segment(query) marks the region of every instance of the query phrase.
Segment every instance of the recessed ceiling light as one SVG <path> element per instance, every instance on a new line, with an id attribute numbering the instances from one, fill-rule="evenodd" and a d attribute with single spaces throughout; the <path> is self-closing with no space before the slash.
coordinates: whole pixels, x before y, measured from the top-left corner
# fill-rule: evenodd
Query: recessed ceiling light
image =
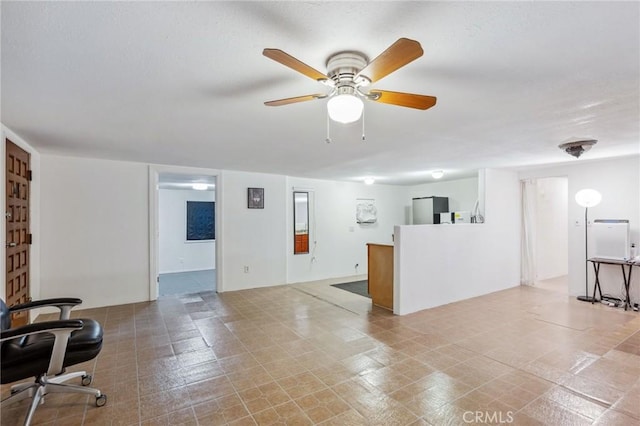
<path id="1" fill-rule="evenodd" d="M 371 177 L 368 177 L 364 179 L 364 183 L 368 185 L 370 185 L 374 183 L 375 183 L 375 179 Z"/>
<path id="2" fill-rule="evenodd" d="M 197 184 L 193 184 L 192 187 L 195 190 L 206 190 L 208 189 L 208 185 L 203 183 L 195 183 Z"/>
<path id="3" fill-rule="evenodd" d="M 442 170 L 432 171 L 432 177 L 435 179 L 439 179 L 443 177 L 444 176 L 444 172 Z"/>

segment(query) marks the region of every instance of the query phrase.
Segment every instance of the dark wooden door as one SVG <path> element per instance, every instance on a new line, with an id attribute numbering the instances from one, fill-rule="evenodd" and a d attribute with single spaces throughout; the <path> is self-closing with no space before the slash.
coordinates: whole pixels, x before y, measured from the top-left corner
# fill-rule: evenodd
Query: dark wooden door
<path id="1" fill-rule="evenodd" d="M 6 175 L 5 179 L 6 191 L 6 287 L 6 302 L 9 307 L 19 303 L 24 303 L 30 300 L 29 278 L 29 252 L 31 241 L 29 222 L 30 181 L 31 177 L 29 154 L 7 139 L 6 144 Z M 28 316 L 25 311 L 12 316 L 12 326 L 21 325 L 28 323 Z"/>

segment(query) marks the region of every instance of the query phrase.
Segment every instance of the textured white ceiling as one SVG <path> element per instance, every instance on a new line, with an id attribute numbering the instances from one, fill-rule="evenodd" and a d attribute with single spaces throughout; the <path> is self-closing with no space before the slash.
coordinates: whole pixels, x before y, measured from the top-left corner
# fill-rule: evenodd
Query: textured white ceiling
<path id="1" fill-rule="evenodd" d="M 444 169 L 448 177 L 465 176 L 482 167 L 515 167 L 575 160 L 556 147 L 572 136 L 598 138 L 599 142 L 583 159 L 603 158 L 639 153 L 640 2 L 187 2 L 1 2 L 1 121 L 43 152 L 178 165 L 264 172 L 325 179 L 356 180 L 373 175 L 380 184 L 429 182 L 432 169 Z M 261 55 L 263 47 L 279 48 L 323 72 L 328 56 L 342 50 L 358 50 L 373 58 L 402 36 L 420 41 L 425 55 L 373 85 L 377 88 L 438 96 L 438 104 L 427 112 L 370 102 L 365 105 L 366 142 L 361 140 L 361 125 L 331 125 L 332 144 L 326 144 L 326 99 L 274 108 L 263 106 L 264 101 L 321 92 L 325 87 Z"/>

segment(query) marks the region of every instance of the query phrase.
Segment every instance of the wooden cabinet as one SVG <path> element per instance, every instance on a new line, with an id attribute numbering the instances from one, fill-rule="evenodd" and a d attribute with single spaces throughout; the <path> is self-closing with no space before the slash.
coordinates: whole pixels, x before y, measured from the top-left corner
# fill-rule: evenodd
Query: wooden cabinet
<path id="1" fill-rule="evenodd" d="M 393 266 L 394 248 L 392 245 L 372 244 L 367 244 L 368 250 L 368 291 L 371 296 L 373 304 L 388 309 L 393 310 Z"/>

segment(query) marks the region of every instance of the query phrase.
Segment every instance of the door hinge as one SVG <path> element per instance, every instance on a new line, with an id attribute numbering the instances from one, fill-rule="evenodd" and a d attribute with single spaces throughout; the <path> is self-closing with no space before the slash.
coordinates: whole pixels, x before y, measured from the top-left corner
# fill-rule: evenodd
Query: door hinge
<path id="1" fill-rule="evenodd" d="M 30 232 L 29 234 L 27 234 L 26 244 L 27 244 L 31 245 L 33 242 L 33 236 Z"/>
<path id="2" fill-rule="evenodd" d="M 157 276 L 156 279 L 157 283 L 159 283 L 159 276 Z"/>
<path id="3" fill-rule="evenodd" d="M 28 181 L 32 181 L 33 175 L 32 170 L 28 170 L 27 173 L 27 179 Z"/>

